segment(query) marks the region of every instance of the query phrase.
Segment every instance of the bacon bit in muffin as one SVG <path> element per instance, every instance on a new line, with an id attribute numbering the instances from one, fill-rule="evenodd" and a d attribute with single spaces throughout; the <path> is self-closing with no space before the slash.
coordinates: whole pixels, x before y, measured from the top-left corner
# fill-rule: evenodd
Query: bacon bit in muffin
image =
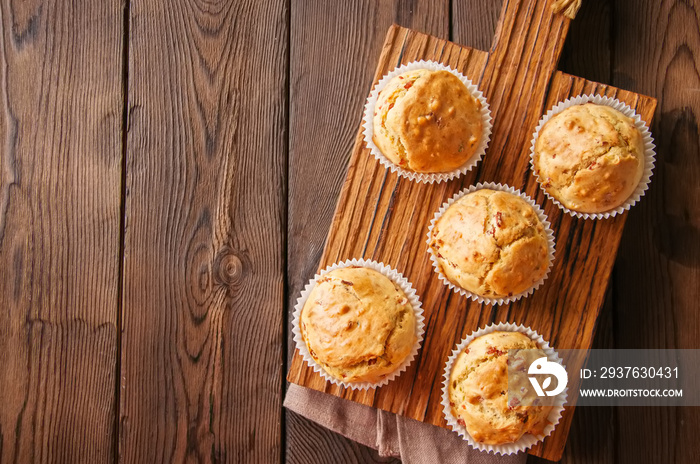
<path id="1" fill-rule="evenodd" d="M 505 352 L 496 348 L 492 346 L 487 349 L 487 354 L 494 354 L 497 356 L 499 356 L 505 354 Z"/>
<path id="2" fill-rule="evenodd" d="M 457 421 L 458 424 L 463 427 L 466 427 L 465 421 L 463 419 L 459 418 Z"/>
<path id="3" fill-rule="evenodd" d="M 496 215 L 496 222 L 498 227 L 501 228 L 503 227 L 502 213 L 501 212 L 497 212 Z"/>
<path id="4" fill-rule="evenodd" d="M 345 280 L 341 280 L 341 283 L 348 286 L 352 286 L 354 285 L 353 282 L 352 282 Z"/>
<path id="5" fill-rule="evenodd" d="M 394 102 L 392 102 L 389 106 L 388 110 L 391 110 L 394 106 Z"/>
<path id="6" fill-rule="evenodd" d="M 377 358 L 372 358 L 367 361 L 367 365 L 370 366 L 376 364 L 377 360 Z"/>
<path id="7" fill-rule="evenodd" d="M 509 401 L 508 405 L 509 409 L 513 409 L 520 405 L 520 400 L 517 398 L 513 398 Z"/>
<path id="8" fill-rule="evenodd" d="M 412 87 L 413 83 L 414 82 L 407 82 L 409 83 L 405 84 L 404 88 L 406 89 L 410 89 Z"/>

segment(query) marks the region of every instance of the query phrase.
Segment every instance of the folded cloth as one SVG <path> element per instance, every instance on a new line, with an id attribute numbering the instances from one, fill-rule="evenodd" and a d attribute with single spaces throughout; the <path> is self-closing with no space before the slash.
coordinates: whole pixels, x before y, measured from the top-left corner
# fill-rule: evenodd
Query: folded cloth
<path id="1" fill-rule="evenodd" d="M 290 410 L 366 446 L 374 448 L 384 457 L 398 457 L 406 464 L 460 463 L 477 464 L 523 464 L 528 454 L 522 453 L 515 455 L 503 456 L 486 453 L 473 449 L 458 435 L 443 428 L 423 423 L 398 415 L 366 406 L 290 383 L 283 405 Z"/>

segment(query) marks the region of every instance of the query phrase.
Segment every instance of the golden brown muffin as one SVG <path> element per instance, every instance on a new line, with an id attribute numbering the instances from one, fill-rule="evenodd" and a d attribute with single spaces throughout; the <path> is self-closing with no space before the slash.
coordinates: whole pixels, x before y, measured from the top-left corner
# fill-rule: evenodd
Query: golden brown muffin
<path id="1" fill-rule="evenodd" d="M 302 310 L 300 321 L 301 334 L 313 359 L 330 375 L 344 382 L 378 382 L 395 370 L 411 352 L 417 338 L 415 333 L 416 319 L 412 306 L 401 288 L 384 275 L 374 270 L 362 267 L 351 267 L 334 270 L 324 275 L 310 294 Z"/>
<path id="2" fill-rule="evenodd" d="M 609 106 L 587 103 L 572 106 L 552 117 L 540 130 L 533 154 L 533 166 L 543 188 L 566 208 L 583 213 L 600 213 L 612 210 L 623 204 L 635 190 L 641 179 L 645 165 L 643 139 L 633 120 Z"/>
<path id="3" fill-rule="evenodd" d="M 539 405 L 524 406 L 515 401 L 508 401 L 508 350 L 532 350 L 528 358 L 536 359 L 538 355 L 545 356 L 534 341 L 521 332 L 505 332 L 497 331 L 475 338 L 467 346 L 456 358 L 451 371 L 448 390 L 451 412 L 459 424 L 465 427 L 474 440 L 480 443 L 495 445 L 515 442 L 527 433 L 537 436 L 542 435 L 544 428 L 550 423 L 547 419 L 552 407 Z"/>
<path id="4" fill-rule="evenodd" d="M 519 196 L 506 192 L 490 190 L 484 188 L 465 195 L 448 207 L 432 229 L 430 239 L 430 247 L 444 276 L 454 284 L 474 294 L 488 298 L 504 298 L 524 292 L 545 276 L 549 265 L 547 236 L 543 225 L 532 206 Z"/>
<path id="5" fill-rule="evenodd" d="M 373 141 L 388 159 L 403 169 L 425 173 L 451 172 L 467 163 L 475 153 L 483 136 L 483 125 L 480 101 L 473 96 L 459 78 L 446 70 L 432 71 L 423 69 L 406 72 L 390 80 L 378 96 L 373 122 L 374 132 Z"/>

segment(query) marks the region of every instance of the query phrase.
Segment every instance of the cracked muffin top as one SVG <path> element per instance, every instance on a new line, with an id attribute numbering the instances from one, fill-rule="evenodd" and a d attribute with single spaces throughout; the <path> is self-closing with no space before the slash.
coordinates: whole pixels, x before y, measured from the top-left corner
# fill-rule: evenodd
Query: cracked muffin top
<path id="1" fill-rule="evenodd" d="M 406 170 L 424 173 L 448 172 L 459 168 L 469 161 L 476 151 L 483 136 L 483 123 L 481 115 L 481 102 L 472 95 L 460 79 L 448 71 L 432 71 L 424 69 L 409 71 L 393 78 L 379 94 L 373 120 L 374 133 L 373 141 L 385 156 L 393 163 Z"/>
<path id="2" fill-rule="evenodd" d="M 553 406 L 536 405 L 537 401 L 528 401 L 529 406 L 523 406 L 520 402 L 508 397 L 508 368 L 509 350 L 526 350 L 528 359 L 532 361 L 540 356 L 545 356 L 534 341 L 523 333 L 497 331 L 476 338 L 470 342 L 455 360 L 450 375 L 448 389 L 451 412 L 459 424 L 465 427 L 475 441 L 492 445 L 516 442 L 527 432 L 539 437 L 549 423 L 547 418 Z"/>
<path id="3" fill-rule="evenodd" d="M 603 213 L 619 207 L 632 195 L 640 181 L 644 170 L 644 148 L 642 135 L 631 118 L 608 106 L 587 103 L 572 106 L 552 117 L 540 130 L 533 154 L 533 166 L 543 188 L 567 208 L 584 213 Z"/>
<path id="4" fill-rule="evenodd" d="M 544 277 L 549 266 L 548 245 L 545 229 L 532 206 L 519 196 L 509 193 L 484 188 L 465 195 L 448 207 L 435 224 L 431 232 L 429 245 L 443 275 L 454 284 L 474 294 L 487 298 L 503 298 L 519 294 L 527 290 Z"/>
<path id="5" fill-rule="evenodd" d="M 417 338 L 415 333 L 416 321 L 414 310 L 404 292 L 389 278 L 374 270 L 362 267 L 349 267 L 332 271 L 322 276 L 310 294 L 302 310 L 300 321 L 301 334 L 314 360 L 330 375 L 344 382 L 379 382 L 401 364 L 411 352 Z"/>

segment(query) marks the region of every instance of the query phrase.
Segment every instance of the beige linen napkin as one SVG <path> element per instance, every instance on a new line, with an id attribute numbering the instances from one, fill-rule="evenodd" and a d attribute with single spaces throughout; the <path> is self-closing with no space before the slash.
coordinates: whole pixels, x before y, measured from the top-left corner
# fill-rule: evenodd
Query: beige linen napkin
<path id="1" fill-rule="evenodd" d="M 464 463 L 473 464 L 521 464 L 525 462 L 527 453 L 507 456 L 494 455 L 474 450 L 456 434 L 445 429 L 386 412 L 290 383 L 284 402 L 285 407 L 331 430 L 378 451 L 381 456 L 399 457 L 406 464 Z"/>

